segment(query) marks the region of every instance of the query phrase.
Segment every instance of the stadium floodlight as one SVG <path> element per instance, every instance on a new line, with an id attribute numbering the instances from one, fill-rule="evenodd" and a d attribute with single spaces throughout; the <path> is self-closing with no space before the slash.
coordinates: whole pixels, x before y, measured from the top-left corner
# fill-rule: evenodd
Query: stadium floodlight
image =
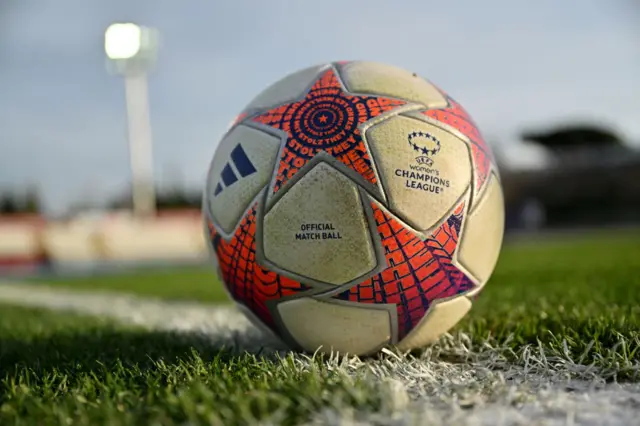
<path id="1" fill-rule="evenodd" d="M 125 83 L 126 100 L 132 180 L 132 198 L 134 214 L 140 216 L 154 213 L 156 201 L 153 174 L 152 149 L 152 136 L 149 118 L 149 102 L 147 76 L 155 62 L 157 51 L 157 31 L 151 28 L 143 27 L 133 23 L 113 23 L 106 29 L 104 37 L 104 47 L 107 58 L 107 67 L 110 72 L 123 76 Z"/>
<path id="2" fill-rule="evenodd" d="M 128 59 L 134 57 L 140 50 L 142 46 L 141 38 L 143 33 L 141 28 L 135 24 L 131 23 L 116 23 L 107 28 L 105 35 L 105 50 L 107 57 L 113 60 L 124 59 Z"/>

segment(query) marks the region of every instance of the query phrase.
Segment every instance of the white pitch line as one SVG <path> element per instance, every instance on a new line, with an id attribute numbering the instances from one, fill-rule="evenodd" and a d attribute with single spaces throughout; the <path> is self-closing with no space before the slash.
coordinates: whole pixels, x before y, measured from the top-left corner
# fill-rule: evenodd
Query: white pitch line
<path id="1" fill-rule="evenodd" d="M 510 426 L 541 425 L 550 426 L 579 425 L 598 426 L 602 425 L 619 426 L 629 426 L 637 424 L 640 411 L 640 389 L 630 390 L 620 386 L 593 392 L 568 392 L 562 389 L 551 387 L 536 393 L 526 395 L 514 388 L 509 388 L 506 394 L 491 401 L 480 401 L 472 408 L 462 407 L 456 400 L 438 401 L 433 398 L 423 398 L 392 409 L 384 406 L 381 413 L 367 413 L 348 411 L 326 410 L 314 416 L 311 425 L 369 425 L 373 424 L 402 425 Z"/>
<path id="2" fill-rule="evenodd" d="M 122 323 L 140 326 L 157 330 L 193 333 L 213 338 L 215 346 L 235 347 L 240 350 L 257 350 L 265 346 L 278 347 L 279 343 L 274 339 L 264 335 L 251 324 L 244 315 L 231 305 L 208 305 L 191 302 L 167 301 L 150 298 L 143 298 L 121 293 L 94 291 L 76 291 L 42 285 L 0 283 L 0 303 L 29 307 L 71 312 L 85 315 L 109 318 Z"/>
<path id="3" fill-rule="evenodd" d="M 357 358 L 331 358 L 328 362 L 330 368 L 348 375 L 366 375 L 382 397 L 383 405 L 379 413 L 353 411 L 347 406 L 325 410 L 315 415 L 312 424 L 352 424 L 409 425 L 440 424 L 471 425 L 626 425 L 636 424 L 640 413 L 640 384 L 624 385 L 607 385 L 593 368 L 574 364 L 571 360 L 551 359 L 534 347 L 525 353 L 521 362 L 515 364 L 503 356 L 501 350 L 487 347 L 472 348 L 468 338 L 459 332 L 455 337 L 449 336 L 419 357 L 397 355 L 390 352 L 378 359 L 362 361 Z M 121 294 L 73 291 L 37 285 L 0 283 L 0 303 L 28 307 L 42 308 L 108 318 L 152 329 L 199 334 L 210 340 L 212 345 L 251 351 L 262 349 L 284 350 L 276 340 L 263 334 L 233 307 L 145 299 Z M 311 367 L 309 357 L 296 354 L 295 361 L 303 371 Z M 445 361 L 452 356 L 460 360 L 456 363 Z"/>

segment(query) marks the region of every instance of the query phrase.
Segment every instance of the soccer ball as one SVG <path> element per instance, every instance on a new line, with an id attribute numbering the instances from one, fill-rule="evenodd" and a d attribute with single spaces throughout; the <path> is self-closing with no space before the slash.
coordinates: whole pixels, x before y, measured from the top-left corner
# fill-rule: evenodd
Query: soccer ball
<path id="1" fill-rule="evenodd" d="M 504 229 L 504 203 L 501 185 L 492 154 L 469 115 L 451 97 L 425 79 L 397 67 L 378 63 L 355 61 L 313 66 L 289 75 L 261 92 L 236 119 L 220 141 L 209 170 L 203 202 L 207 237 L 218 264 L 220 278 L 231 297 L 251 320 L 300 350 L 368 355 L 390 345 L 406 351 L 429 344 L 453 327 L 471 309 L 472 301 L 491 276 L 501 248 Z"/>

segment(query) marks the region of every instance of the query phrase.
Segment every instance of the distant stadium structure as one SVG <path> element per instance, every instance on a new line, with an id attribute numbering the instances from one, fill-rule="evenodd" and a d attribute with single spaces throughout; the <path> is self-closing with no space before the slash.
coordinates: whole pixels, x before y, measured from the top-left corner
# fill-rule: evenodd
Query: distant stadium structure
<path id="1" fill-rule="evenodd" d="M 597 165 L 605 165 L 611 162 L 615 163 L 627 160 L 629 154 L 634 154 L 633 150 L 623 141 L 621 137 L 612 130 L 592 125 L 579 125 L 565 126 L 546 132 L 527 131 L 522 133 L 522 138 L 525 142 L 538 144 L 548 150 L 553 156 L 556 167 L 569 168 Z"/>
<path id="2" fill-rule="evenodd" d="M 531 228 L 530 218 L 534 217 L 534 227 L 573 227 L 636 223 L 640 222 L 640 151 L 631 147 L 614 130 L 591 124 L 566 125 L 545 131 L 525 131 L 521 136 L 524 141 L 543 147 L 550 155 L 551 161 L 544 169 L 533 171 L 515 171 L 507 169 L 502 170 L 507 207 L 507 211 L 511 213 L 507 219 L 509 228 Z"/>

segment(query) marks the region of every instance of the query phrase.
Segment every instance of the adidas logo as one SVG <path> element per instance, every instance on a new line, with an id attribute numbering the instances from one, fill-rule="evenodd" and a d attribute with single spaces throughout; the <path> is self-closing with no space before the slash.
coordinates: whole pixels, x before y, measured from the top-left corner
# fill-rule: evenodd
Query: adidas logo
<path id="1" fill-rule="evenodd" d="M 226 163 L 221 173 L 221 181 L 217 185 L 214 192 L 214 196 L 216 196 L 222 192 L 225 187 L 229 187 L 239 180 L 238 176 L 236 174 L 236 170 L 242 179 L 243 178 L 251 175 L 257 171 L 240 144 L 238 144 L 232 151 L 230 157 L 230 161 Z"/>

